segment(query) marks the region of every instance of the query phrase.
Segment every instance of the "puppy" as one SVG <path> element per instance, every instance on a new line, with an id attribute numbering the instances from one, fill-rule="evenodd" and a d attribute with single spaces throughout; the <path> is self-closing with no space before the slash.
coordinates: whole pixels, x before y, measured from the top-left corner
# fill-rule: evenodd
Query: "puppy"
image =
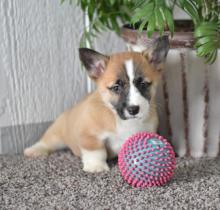
<path id="1" fill-rule="evenodd" d="M 158 120 L 155 103 L 155 95 L 157 86 L 168 51 L 169 47 L 168 38 L 164 36 L 155 40 L 151 48 L 141 53 L 135 52 L 126 52 L 115 54 L 109 56 L 103 55 L 90 49 L 84 48 L 79 49 L 80 58 L 86 69 L 90 78 L 96 82 L 97 90 L 90 94 L 83 100 L 71 109 L 63 113 L 49 128 L 38 142 L 29 148 L 25 149 L 24 154 L 27 156 L 34 157 L 42 155 L 46 155 L 54 151 L 68 146 L 74 154 L 81 157 L 83 164 L 83 170 L 89 172 L 100 172 L 109 170 L 106 159 L 116 157 L 122 145 L 128 137 L 140 131 L 156 132 L 158 124 Z"/>

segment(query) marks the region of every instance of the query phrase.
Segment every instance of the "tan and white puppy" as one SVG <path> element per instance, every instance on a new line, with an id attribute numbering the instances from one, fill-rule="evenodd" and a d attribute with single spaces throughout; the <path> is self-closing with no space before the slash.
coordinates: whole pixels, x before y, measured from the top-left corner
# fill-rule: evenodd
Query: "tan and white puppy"
<path id="1" fill-rule="evenodd" d="M 128 137 L 140 131 L 156 132 L 158 124 L 155 102 L 155 95 L 158 82 L 169 47 L 168 38 L 163 37 L 156 40 L 150 50 L 141 53 L 133 52 L 125 52 L 106 56 L 92 50 L 84 48 L 79 49 L 80 59 L 86 68 L 89 75 L 97 84 L 97 90 L 90 94 L 78 104 L 71 109 L 63 113 L 49 128 L 38 142 L 29 148 L 25 149 L 24 155 L 34 157 L 44 155 L 67 146 L 76 155 L 82 157 L 83 166 L 83 170 L 90 172 L 100 172 L 105 170 L 109 170 L 106 160 L 117 155 L 122 145 Z"/>

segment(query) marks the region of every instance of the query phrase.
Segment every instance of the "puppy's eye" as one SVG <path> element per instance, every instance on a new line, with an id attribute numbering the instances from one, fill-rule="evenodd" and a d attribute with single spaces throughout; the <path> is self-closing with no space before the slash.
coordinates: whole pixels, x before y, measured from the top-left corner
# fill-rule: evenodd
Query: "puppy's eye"
<path id="1" fill-rule="evenodd" d="M 140 77 L 136 79 L 135 80 L 134 82 L 136 86 L 142 89 L 145 89 L 151 86 L 152 82 L 148 82 L 146 81 L 141 77 Z"/>
<path id="2" fill-rule="evenodd" d="M 152 82 L 143 81 L 140 83 L 141 87 L 148 87 L 152 85 Z"/>
<path id="3" fill-rule="evenodd" d="M 122 90 L 124 86 L 124 82 L 122 80 L 118 79 L 115 83 L 115 84 L 110 87 L 108 87 L 109 90 L 117 94 L 119 94 Z"/>
<path id="4" fill-rule="evenodd" d="M 121 86 L 117 84 L 116 84 L 111 87 L 109 87 L 109 91 L 110 90 L 115 93 L 119 93 L 121 90 Z"/>

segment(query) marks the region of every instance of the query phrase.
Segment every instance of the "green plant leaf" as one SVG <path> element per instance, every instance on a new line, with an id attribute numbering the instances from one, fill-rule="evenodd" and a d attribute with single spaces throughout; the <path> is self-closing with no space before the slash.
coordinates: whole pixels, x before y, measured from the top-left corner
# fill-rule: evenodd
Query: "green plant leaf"
<path id="1" fill-rule="evenodd" d="M 143 20 L 138 29 L 139 32 L 142 32 L 148 21 L 148 19 L 144 19 L 146 20 Z"/>
<path id="2" fill-rule="evenodd" d="M 135 4 L 134 2 L 134 7 L 131 9 L 134 10 L 138 8 L 142 8 L 144 4 L 146 4 L 150 2 L 150 0 L 136 0 Z"/>
<path id="3" fill-rule="evenodd" d="M 110 0 L 110 5 L 114 5 L 114 4 L 116 0 Z"/>
<path id="4" fill-rule="evenodd" d="M 195 37 L 197 38 L 205 36 L 217 36 L 218 34 L 219 29 L 218 28 L 218 24 L 211 22 L 204 22 L 202 23 L 198 26 L 196 28 L 194 34 Z"/>
<path id="5" fill-rule="evenodd" d="M 215 36 L 216 35 L 216 31 L 210 30 L 198 30 L 194 32 L 194 36 L 197 38 L 205 36 Z"/>
<path id="6" fill-rule="evenodd" d="M 153 33 L 155 30 L 155 17 L 156 16 L 152 15 L 149 20 L 147 30 L 147 34 L 149 38 L 151 38 Z"/>
<path id="7" fill-rule="evenodd" d="M 204 36 L 204 37 L 197 39 L 195 46 L 198 47 L 208 42 L 212 42 L 215 38 L 215 36 Z"/>
<path id="8" fill-rule="evenodd" d="M 216 60 L 218 48 L 220 47 L 220 32 L 219 23 L 217 22 L 210 22 L 204 21 L 196 27 L 194 34 L 195 38 L 196 38 L 196 42 L 194 46 L 197 48 L 197 55 L 201 57 L 204 57 L 205 61 L 205 62 L 210 64 L 214 62 Z"/>
<path id="9" fill-rule="evenodd" d="M 134 11 L 134 15 L 131 19 L 131 23 L 134 24 L 144 19 L 144 20 L 148 20 L 148 18 L 152 15 L 154 7 L 154 3 L 152 2 L 153 3 L 145 4 L 144 4 L 142 8 L 138 8 L 138 9 Z"/>
<path id="10" fill-rule="evenodd" d="M 200 22 L 200 17 L 199 17 L 197 5 L 191 0 L 179 0 L 180 5 L 185 12 L 190 15 L 194 22 L 196 24 Z"/>
<path id="11" fill-rule="evenodd" d="M 198 48 L 198 54 L 204 56 L 202 55 L 207 55 L 209 53 L 214 49 L 215 49 L 215 47 L 214 43 L 210 42 L 208 42 L 204 44 L 199 47 Z"/>
<path id="12" fill-rule="evenodd" d="M 169 29 L 171 33 L 171 36 L 173 36 L 174 30 L 175 30 L 174 25 L 173 17 L 171 11 L 167 8 L 163 10 L 165 19 L 164 21 L 166 21 Z"/>
<path id="13" fill-rule="evenodd" d="M 205 62 L 209 64 L 213 64 L 215 61 L 217 57 L 218 52 L 219 51 L 215 50 L 213 51 L 209 54 L 207 55 L 209 56 L 205 57 Z"/>
<path id="14" fill-rule="evenodd" d="M 95 10 L 95 4 L 91 3 L 88 7 L 88 15 L 90 20 L 94 19 L 93 18 L 93 17 Z"/>
<path id="15" fill-rule="evenodd" d="M 166 6 L 165 5 L 165 1 L 163 0 L 155 0 L 155 5 L 157 8 L 162 7 Z"/>
<path id="16" fill-rule="evenodd" d="M 162 33 L 164 30 L 164 22 L 163 17 L 161 13 L 160 8 L 157 8 L 154 13 L 155 17 L 155 24 L 157 29 L 159 30 L 160 34 L 161 36 L 162 34 Z"/>

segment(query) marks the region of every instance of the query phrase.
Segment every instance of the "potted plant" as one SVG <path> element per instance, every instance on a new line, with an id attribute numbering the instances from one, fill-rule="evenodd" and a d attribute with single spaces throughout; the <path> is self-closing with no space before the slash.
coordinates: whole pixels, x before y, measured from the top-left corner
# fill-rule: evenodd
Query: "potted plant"
<path id="1" fill-rule="evenodd" d="M 82 42 L 88 41 L 92 42 L 91 37 L 104 30 L 108 29 L 116 31 L 127 43 L 129 50 L 140 51 L 148 47 L 156 36 L 169 35 L 171 49 L 168 57 L 166 69 L 163 75 L 162 81 L 159 91 L 159 103 L 158 107 L 161 125 L 160 126 L 160 133 L 170 139 L 178 155 L 182 156 L 189 154 L 195 157 L 199 157 L 206 153 L 210 156 L 216 156 L 219 151 L 220 127 L 220 111 L 219 113 L 220 101 L 218 96 L 220 89 L 220 71 L 218 65 L 219 60 L 216 61 L 220 44 L 220 6 L 217 0 L 134 0 L 108 0 L 104 1 L 90 0 L 76 1 L 83 11 L 87 13 L 90 22 L 89 29 L 86 27 Z M 191 20 L 179 21 L 174 20 L 173 13 L 175 5 L 190 15 Z M 196 56 L 204 58 L 202 59 L 196 58 Z M 211 66 L 206 64 L 214 64 Z M 126 24 L 121 28 L 120 26 Z"/>
<path id="2" fill-rule="evenodd" d="M 84 38 L 92 42 L 91 37 L 104 30 L 109 29 L 120 33 L 121 24 L 127 24 L 122 28 L 137 29 L 139 32 L 146 31 L 149 38 L 153 36 L 154 32 L 158 32 L 160 35 L 164 34 L 171 34 L 171 37 L 179 32 L 189 32 L 193 33 L 184 39 L 189 39 L 188 43 L 184 43 L 186 47 L 193 47 L 197 50 L 197 55 L 205 58 L 205 62 L 211 64 L 216 60 L 217 54 L 217 50 L 220 46 L 220 6 L 217 0 L 137 0 L 134 1 L 130 0 L 107 0 L 105 1 L 89 0 L 76 1 L 83 11 L 87 13 L 90 21 L 90 29 L 84 33 Z M 173 15 L 174 7 L 177 6 L 187 13 L 191 17 L 191 21 L 174 21 Z M 180 40 L 175 37 L 171 40 L 171 45 L 175 45 L 182 40 Z M 122 30 L 122 36 L 126 38 L 124 30 Z M 71 4 L 75 0 L 69 0 Z M 62 4 L 65 0 L 61 0 Z"/>

